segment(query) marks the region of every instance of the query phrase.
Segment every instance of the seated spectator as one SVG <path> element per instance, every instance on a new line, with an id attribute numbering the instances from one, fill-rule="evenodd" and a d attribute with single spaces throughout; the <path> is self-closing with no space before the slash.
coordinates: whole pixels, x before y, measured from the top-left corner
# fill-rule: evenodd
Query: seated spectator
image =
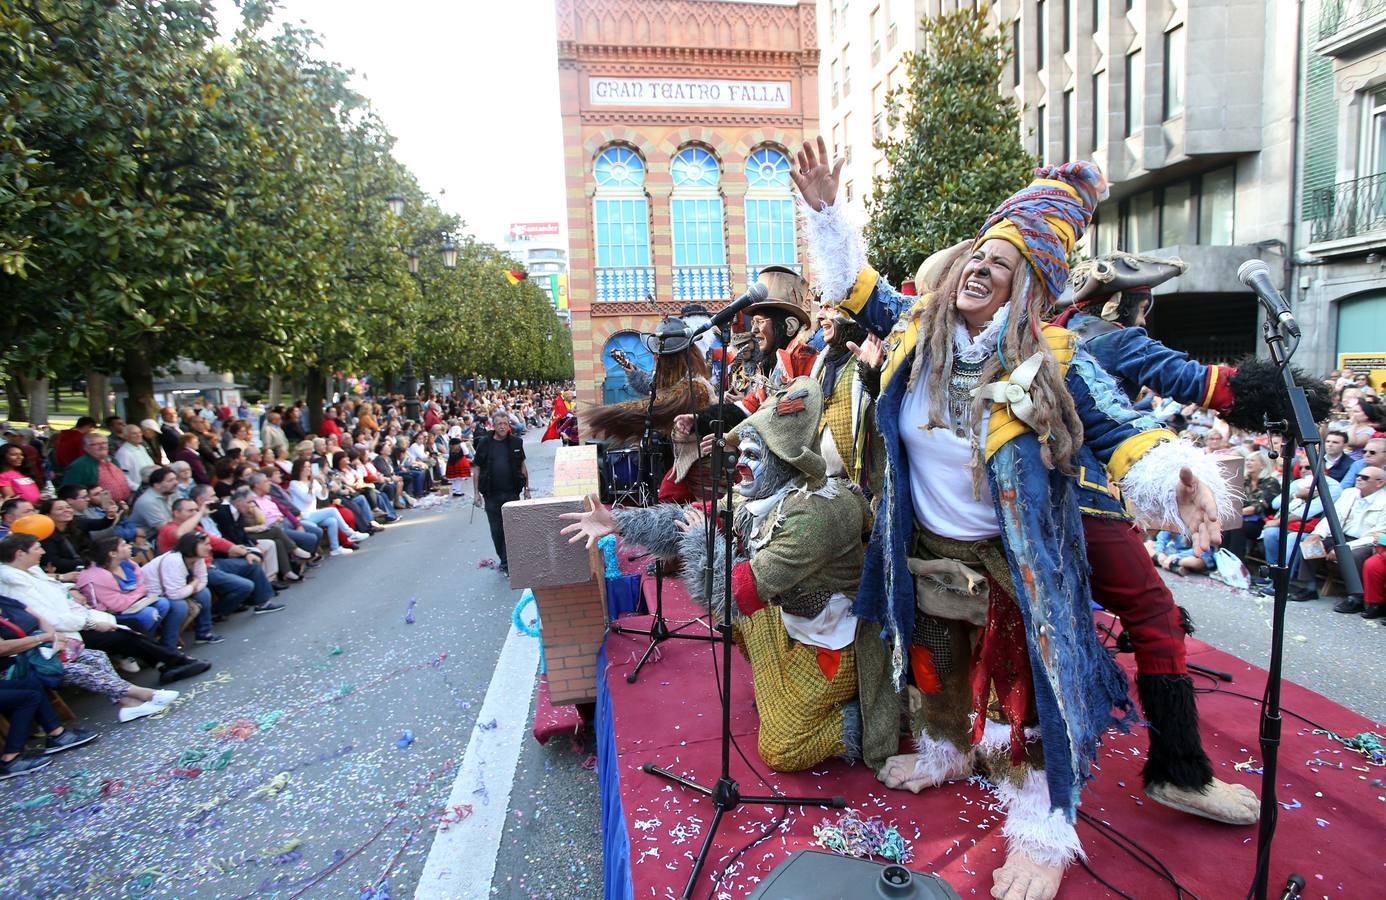
<path id="1" fill-rule="evenodd" d="M 117 535 L 98 538 L 91 554 L 93 565 L 81 572 L 76 583 L 93 608 L 114 614 L 118 623 L 155 637 L 160 644 L 170 650 L 176 650 L 183 625 L 189 616 L 189 603 L 184 597 L 160 596 L 160 585 L 148 584 L 139 565 L 133 563 L 130 544 Z"/>
<path id="2" fill-rule="evenodd" d="M 398 513 L 395 511 L 392 492 L 394 487 L 393 482 L 382 481 L 378 472 L 366 460 L 364 451 L 354 448 L 346 452 L 349 463 L 349 469 L 354 478 L 354 485 L 358 491 L 365 494 L 369 503 L 383 514 L 389 523 L 398 519 Z"/>
<path id="3" fill-rule="evenodd" d="M 200 451 L 202 444 L 199 435 L 195 432 L 190 431 L 181 435 L 178 448 L 172 455 L 173 460 L 186 462 L 190 468 L 195 482 L 199 484 L 211 483 Z"/>
<path id="4" fill-rule="evenodd" d="M 292 464 L 290 480 L 285 493 L 303 521 L 311 522 L 325 530 L 332 556 L 343 555 L 351 552 L 351 546 L 343 546 L 344 541 L 360 542 L 369 537 L 368 533 L 356 532 L 346 521 L 342 511 L 335 505 L 319 506 L 320 501 L 326 501 L 328 494 L 325 485 L 312 474 L 311 464 L 301 458 Z"/>
<path id="5" fill-rule="evenodd" d="M 416 500 L 428 494 L 431 488 L 430 477 L 426 467 L 409 455 L 409 443 L 402 437 L 388 448 L 387 452 L 395 472 L 403 479 L 404 489 L 409 496 Z"/>
<path id="6" fill-rule="evenodd" d="M 207 534 L 213 556 L 208 574 L 208 585 L 218 601 L 218 607 L 227 606 L 237 608 L 248 602 L 258 611 L 273 612 L 283 608 L 267 609 L 277 590 L 267 576 L 259 547 L 232 543 L 221 536 L 208 512 L 216 502 L 210 487 L 203 485 L 195 487 L 192 499 L 175 501 L 172 522 L 162 528 L 157 537 L 157 550 L 160 555 L 174 550 L 182 536 L 192 533 Z"/>
<path id="7" fill-rule="evenodd" d="M 1338 430 L 1329 430 L 1326 435 L 1323 442 L 1325 472 L 1328 478 L 1341 482 L 1355 460 L 1347 453 L 1348 434 L 1344 431 Z"/>
<path id="8" fill-rule="evenodd" d="M 6 442 L 5 446 L 18 446 L 25 457 L 24 471 L 41 487 L 46 481 L 41 458 L 38 448 L 33 445 L 34 433 L 33 429 L 9 426 L 4 429 L 3 435 Z"/>
<path id="9" fill-rule="evenodd" d="M 1364 591 L 1364 610 L 1361 614 L 1362 618 L 1386 620 L 1386 533 L 1377 538 L 1372 553 L 1363 563 L 1362 576 Z"/>
<path id="10" fill-rule="evenodd" d="M 320 435 L 325 438 L 332 437 L 337 439 L 339 444 L 342 434 L 342 430 L 338 420 L 338 411 L 336 407 L 328 407 L 324 412 L 324 416 L 322 424 L 318 430 Z"/>
<path id="11" fill-rule="evenodd" d="M 0 500 L 6 500 L 16 497 L 35 503 L 39 501 L 41 493 L 40 486 L 27 472 L 27 461 L 21 447 L 11 444 L 0 446 Z"/>
<path id="12" fill-rule="evenodd" d="M 117 675 L 105 650 L 132 656 L 148 654 L 156 659 L 179 656 L 131 631 L 120 629 L 110 614 L 91 609 L 83 603 L 79 592 L 50 578 L 38 567 L 44 550 L 33 535 L 15 534 L 0 540 L 0 594 L 17 601 L 37 620 L 42 631 L 56 630 L 63 665 L 62 684 L 104 695 L 119 707 L 118 720 L 123 723 L 161 711 L 179 697 L 178 691 L 166 690 L 154 691 L 128 683 Z"/>
<path id="13" fill-rule="evenodd" d="M 0 713 L 7 718 L 9 726 L 0 755 L 0 781 L 34 773 L 50 764 L 49 756 L 96 740 L 98 735 L 81 729 L 64 727 L 48 697 L 48 687 L 31 668 L 22 675 L 11 671 L 19 655 L 42 649 L 55 651 L 59 636 L 51 629 L 40 629 L 38 620 L 17 604 L 5 600 L 0 609 Z M 43 754 L 26 755 L 23 751 L 36 722 L 46 735 Z"/>
<path id="14" fill-rule="evenodd" d="M 64 485 L 57 489 L 57 498 L 67 502 L 73 510 L 75 523 L 84 531 L 90 532 L 103 530 L 114 527 L 121 521 L 122 509 L 107 493 L 99 488 L 92 490 L 80 485 Z"/>
<path id="15" fill-rule="evenodd" d="M 40 539 L 45 549 L 44 568 L 51 574 L 75 577 L 75 573 L 87 564 L 93 543 L 88 533 L 75 524 L 75 515 L 70 503 L 61 499 L 42 500 L 37 511 L 52 520 L 54 531 L 49 537 Z M 59 578 L 65 581 L 74 579 L 66 577 Z"/>
<path id="16" fill-rule="evenodd" d="M 148 453 L 154 465 L 166 465 L 169 461 L 169 457 L 164 451 L 162 445 L 162 433 L 159 424 L 153 419 L 144 419 L 138 424 L 142 434 L 144 450 Z"/>
<path id="17" fill-rule="evenodd" d="M 377 474 L 379 479 L 390 486 L 390 494 L 394 501 L 395 508 L 400 509 L 410 508 L 415 505 L 413 499 L 406 490 L 405 479 L 390 457 L 389 449 L 393 444 L 386 439 L 382 439 L 378 449 L 373 456 L 369 456 L 368 468 Z"/>
<path id="18" fill-rule="evenodd" d="M 1152 559 L 1158 567 L 1180 575 L 1191 573 L 1201 573 L 1216 570 L 1216 562 L 1213 552 L 1196 553 L 1189 538 L 1177 532 L 1160 531 L 1148 545 Z"/>
<path id="19" fill-rule="evenodd" d="M 273 494 L 274 478 L 282 478 L 282 474 L 274 466 L 249 476 L 248 485 L 252 494 L 252 500 L 259 511 L 263 523 L 270 528 L 280 528 L 297 547 L 296 557 L 305 560 L 315 556 L 323 537 L 322 530 L 310 522 L 304 522 L 298 518 L 296 509 L 286 499 L 282 500 Z"/>
<path id="20" fill-rule="evenodd" d="M 95 431 L 96 421 L 91 416 L 83 416 L 78 418 L 73 428 L 59 432 L 54 439 L 52 448 L 54 467 L 57 472 L 62 473 L 86 452 L 85 439 Z"/>
<path id="21" fill-rule="evenodd" d="M 1264 557 L 1270 566 L 1279 565 L 1279 544 L 1283 521 L 1288 521 L 1288 530 L 1293 533 L 1311 528 L 1316 524 L 1323 511 L 1323 498 L 1315 491 L 1311 502 L 1309 497 L 1314 481 L 1306 460 L 1302 465 L 1306 474 L 1294 480 L 1291 485 L 1292 501 L 1288 516 L 1278 515 L 1280 495 L 1275 495 L 1273 502 L 1277 514 L 1266 519 L 1261 536 Z M 1336 481 L 1328 480 L 1331 501 L 1336 502 L 1344 491 Z M 1293 572 L 1297 561 L 1291 559 L 1290 565 Z"/>
<path id="22" fill-rule="evenodd" d="M 196 484 L 192 476 L 191 468 L 187 462 L 179 460 L 172 463 L 169 467 L 174 473 L 177 480 L 176 493 L 177 498 L 188 498 Z"/>
<path id="23" fill-rule="evenodd" d="M 36 508 L 32 502 L 18 497 L 14 497 L 0 503 L 0 537 L 9 534 L 15 522 L 21 519 L 34 514 Z"/>
<path id="24" fill-rule="evenodd" d="M 375 524 L 370 502 L 363 492 L 356 489 L 357 476 L 350 468 L 350 461 L 346 453 L 339 451 L 332 458 L 332 462 L 324 476 L 331 496 L 340 499 L 342 504 L 350 507 L 355 517 L 356 530 L 371 533 L 381 529 Z"/>
<path id="25" fill-rule="evenodd" d="M 140 426 L 130 425 L 124 427 L 125 440 L 116 452 L 114 457 L 117 464 L 125 474 L 131 490 L 136 492 L 143 482 L 141 474 L 145 469 L 157 465 L 144 443 L 144 433 Z"/>
<path id="26" fill-rule="evenodd" d="M 1386 490 L 1386 470 L 1371 465 L 1358 473 L 1356 486 L 1345 490 L 1335 504 L 1344 534 L 1352 551 L 1352 559 L 1337 559 L 1335 551 L 1328 542 L 1331 541 L 1328 522 L 1322 519 L 1312 533 L 1326 543 L 1327 555 L 1322 559 L 1303 559 L 1288 599 L 1298 601 L 1318 599 L 1315 580 L 1324 561 L 1337 564 L 1340 570 L 1350 564 L 1359 572 L 1380 535 L 1386 532 Z M 1334 607 L 1335 613 L 1360 613 L 1365 611 L 1363 595 L 1350 595 Z"/>
<path id="27" fill-rule="evenodd" d="M 171 517 L 172 502 L 176 498 L 178 482 L 174 471 L 167 467 L 159 467 L 149 474 L 149 488 L 142 492 L 136 500 L 130 515 L 136 526 L 144 528 L 147 533 L 156 533 Z"/>
<path id="28" fill-rule="evenodd" d="M 226 501 L 210 509 L 209 517 L 215 525 L 217 534 L 236 544 L 254 548 L 261 557 L 266 576 L 274 579 L 272 583 L 277 590 L 283 590 L 299 579 L 294 572 L 292 555 L 283 553 L 278 543 L 267 534 L 262 535 L 256 532 L 268 530 L 260 526 L 249 487 L 242 486 L 235 489 Z M 295 575 L 292 579 L 285 575 Z"/>
<path id="29" fill-rule="evenodd" d="M 1342 487 L 1346 488 L 1355 486 L 1357 474 L 1368 465 L 1386 467 L 1386 438 L 1372 438 L 1366 442 L 1361 451 L 1362 457 L 1353 463 L 1341 480 Z"/>
<path id="30" fill-rule="evenodd" d="M 85 454 L 79 457 L 64 469 L 63 485 L 81 485 L 90 489 L 99 486 L 109 493 L 116 503 L 126 502 L 132 496 L 132 491 L 123 471 L 109 459 L 109 440 L 106 435 L 93 430 L 88 432 L 84 439 Z"/>
<path id="31" fill-rule="evenodd" d="M 1281 488 L 1280 482 L 1273 472 L 1271 461 L 1265 451 L 1257 449 L 1247 455 L 1244 481 L 1243 532 L 1246 542 L 1253 542 L 1259 540 L 1267 518 L 1272 514 Z"/>

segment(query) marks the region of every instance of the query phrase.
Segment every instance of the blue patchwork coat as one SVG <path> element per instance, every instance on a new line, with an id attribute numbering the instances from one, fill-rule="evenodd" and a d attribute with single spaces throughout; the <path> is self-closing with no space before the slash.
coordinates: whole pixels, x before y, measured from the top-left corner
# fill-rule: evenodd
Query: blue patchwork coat
<path id="1" fill-rule="evenodd" d="M 1044 467 L 1038 437 L 999 403 L 992 408 L 986 435 L 986 470 L 1026 632 L 1051 805 L 1072 820 L 1101 735 L 1110 727 L 1123 724 L 1131 709 L 1127 679 L 1098 641 L 1092 618 L 1089 573 L 1079 507 L 1077 479 Z M 918 310 L 929 300 L 902 296 L 867 266 L 840 307 L 886 342 L 888 353 L 875 415 L 885 443 L 885 483 L 854 610 L 860 618 L 882 624 L 882 635 L 891 648 L 895 679 L 901 678 L 914 625 L 916 588 L 907 564 L 915 521 L 910 480 L 900 432 L 900 417 L 909 373 L 919 339 Z M 1058 359 L 1085 430 L 1085 448 L 1093 463 L 1119 481 L 1147 450 L 1176 436 L 1148 417 L 1132 409 L 1123 392 L 1067 330 L 1049 326 L 1043 335 Z M 958 472 L 940 472 L 938 477 L 960 477 Z"/>

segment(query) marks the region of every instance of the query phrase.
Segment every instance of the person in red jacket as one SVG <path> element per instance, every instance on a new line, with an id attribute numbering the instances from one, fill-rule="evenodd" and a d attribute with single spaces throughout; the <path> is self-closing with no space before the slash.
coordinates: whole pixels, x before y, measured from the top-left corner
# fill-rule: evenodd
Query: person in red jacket
<path id="1" fill-rule="evenodd" d="M 54 438 L 53 447 L 54 463 L 59 470 L 65 469 L 85 453 L 84 443 L 86 435 L 95 429 L 96 423 L 94 419 L 88 416 L 82 416 L 76 422 L 73 428 L 62 431 Z"/>

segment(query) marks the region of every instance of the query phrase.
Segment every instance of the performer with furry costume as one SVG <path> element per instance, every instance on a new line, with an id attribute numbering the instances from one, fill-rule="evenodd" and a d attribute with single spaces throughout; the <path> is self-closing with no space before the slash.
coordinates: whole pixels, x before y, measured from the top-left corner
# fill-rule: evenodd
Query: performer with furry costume
<path id="1" fill-rule="evenodd" d="M 861 730 L 855 646 L 859 623 L 852 610 L 871 518 L 864 497 L 844 478 L 827 476 L 825 460 L 813 450 L 823 399 L 817 382 L 803 376 L 768 394 L 756 413 L 737 426 L 731 436 L 737 444 L 739 481 L 733 515 L 737 554 L 731 574 L 735 640 L 750 663 L 760 724 L 757 748 L 766 764 L 779 771 L 802 771 L 834 756 L 858 757 Z M 719 608 L 725 589 L 724 542 L 714 539 L 712 596 L 705 596 L 704 570 L 708 544 L 702 507 L 665 504 L 652 508 L 606 510 L 592 497 L 592 511 L 562 516 L 574 522 L 561 532 L 591 545 L 607 534 L 622 534 L 627 542 L 644 546 L 659 558 L 682 558 L 685 583 L 693 599 Z"/>
<path id="2" fill-rule="evenodd" d="M 1144 548 L 1141 535 L 1101 466 L 1087 460 L 1077 483 L 1095 600 L 1118 617 L 1132 644 L 1137 665 L 1136 689 L 1149 726 L 1150 748 L 1142 774 L 1147 795 L 1166 806 L 1225 823 L 1247 825 L 1259 820 L 1259 802 L 1251 789 L 1217 779 L 1200 739 L 1193 683 L 1186 666 L 1185 619 Z M 1280 404 L 1267 406 L 1266 398 L 1283 394 L 1275 367 L 1250 360 L 1240 368 L 1202 364 L 1148 336 L 1143 326 L 1154 304 L 1152 288 L 1184 273 L 1188 266 L 1180 260 L 1116 253 L 1075 265 L 1069 277 L 1068 306 L 1054 321 L 1078 334 L 1085 348 L 1116 381 L 1130 401 L 1146 386 L 1164 397 L 1213 409 L 1241 428 L 1261 431 L 1267 411 L 1281 416 Z M 1322 383 L 1307 379 L 1310 396 L 1323 392 Z"/>
<path id="3" fill-rule="evenodd" d="M 713 393 L 708 362 L 700 345 L 688 340 L 683 319 L 667 318 L 656 327 L 655 333 L 642 338 L 646 346 L 655 356 L 656 368 L 653 378 L 655 397 L 653 419 L 656 431 L 668 438 L 675 416 L 704 408 L 713 401 Z M 638 443 L 644 432 L 648 401 L 632 400 L 619 403 L 597 406 L 577 412 L 581 433 L 589 438 L 606 439 L 610 446 L 632 446 Z M 650 393 L 648 387 L 640 393 Z"/>
<path id="4" fill-rule="evenodd" d="M 863 240 L 836 203 L 840 161 L 830 166 L 822 139 L 801 149 L 792 176 L 801 194 L 814 269 L 823 295 L 888 342 L 876 419 L 886 447 L 884 486 L 855 609 L 860 618 L 883 625 L 890 647 L 880 660 L 869 659 L 871 643 L 859 641 L 864 756 L 888 786 L 915 790 L 971 775 L 978 764 L 987 767 L 1006 812 L 1007 860 L 993 875 L 992 897 L 1008 900 L 1050 900 L 1081 846 L 1072 822 L 1102 734 L 1131 715 L 1127 681 L 1094 633 L 1081 520 L 1075 494 L 1079 451 L 1089 447 L 1148 514 L 1184 522 L 1201 550 L 1216 542 L 1227 490 L 1213 461 L 1131 407 L 1070 331 L 1041 325 L 1041 316 L 1063 290 L 1069 251 L 1089 222 L 1106 185 L 1095 165 L 1080 162 L 1038 170 L 1036 181 L 1005 202 L 979 230 L 971 255 L 938 292 L 913 303 L 889 287 L 866 263 Z M 896 692 L 867 690 L 873 670 L 895 685 L 909 672 L 917 687 L 918 714 L 911 717 L 919 752 L 885 759 L 881 751 L 899 735 L 871 733 L 879 717 L 867 706 L 899 701 Z"/>

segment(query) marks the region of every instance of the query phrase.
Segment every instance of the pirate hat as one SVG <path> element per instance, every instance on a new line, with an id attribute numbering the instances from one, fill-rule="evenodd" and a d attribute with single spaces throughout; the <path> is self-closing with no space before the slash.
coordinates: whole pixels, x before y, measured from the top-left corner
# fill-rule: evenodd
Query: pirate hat
<path id="1" fill-rule="evenodd" d="M 1072 294 L 1070 302 L 1080 304 L 1093 299 L 1110 296 L 1123 291 L 1141 289 L 1148 294 L 1150 289 L 1185 273 L 1189 267 L 1182 259 L 1145 256 L 1117 252 L 1081 262 L 1072 268 L 1068 281 L 1068 294 Z"/>
<path id="2" fill-rule="evenodd" d="M 807 281 L 797 273 L 785 266 L 771 265 L 760 270 L 756 281 L 768 289 L 767 299 L 752 304 L 745 310 L 753 315 L 776 311 L 799 320 L 801 328 L 806 327 L 811 320 L 810 311 L 811 297 Z"/>
<path id="3" fill-rule="evenodd" d="M 815 379 L 801 375 L 768 395 L 757 411 L 733 430 L 739 437 L 747 430 L 755 430 L 763 441 L 767 450 L 797 469 L 814 482 L 826 477 L 826 461 L 813 448 L 817 441 L 817 426 L 821 416 L 823 403 L 821 387 Z"/>

